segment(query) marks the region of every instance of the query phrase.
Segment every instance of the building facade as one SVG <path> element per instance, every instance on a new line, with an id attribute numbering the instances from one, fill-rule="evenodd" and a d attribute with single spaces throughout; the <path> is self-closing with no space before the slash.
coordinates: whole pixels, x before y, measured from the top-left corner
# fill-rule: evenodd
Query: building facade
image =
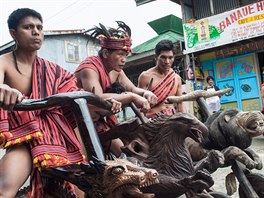
<path id="1" fill-rule="evenodd" d="M 234 108 L 238 108 L 244 111 L 260 110 L 262 105 L 260 90 L 260 86 L 263 82 L 264 65 L 263 61 L 264 53 L 264 1 L 231 1 L 225 2 L 219 7 L 216 1 L 204 1 L 203 5 L 207 5 L 208 9 L 197 7 L 193 3 L 192 16 L 188 11 L 185 16 L 186 21 L 183 25 L 185 40 L 185 50 L 184 52 L 187 56 L 196 58 L 194 64 L 202 69 L 205 77 L 209 75 L 213 76 L 217 85 L 220 89 L 231 88 L 230 92 L 221 97 L 222 109 Z M 187 19 L 186 15 L 192 17 Z M 198 79 L 195 83 L 199 83 Z M 195 3 L 199 1 L 192 1 Z"/>
<path id="2" fill-rule="evenodd" d="M 204 78 L 209 75 L 213 76 L 217 85 L 220 89 L 231 88 L 231 91 L 221 98 L 222 109 L 233 108 L 238 108 L 245 111 L 252 110 L 260 110 L 263 105 L 260 92 L 260 87 L 264 79 L 264 42 L 263 38 L 264 32 L 264 1 L 254 0 L 230 0 L 226 1 L 212 0 L 170 0 L 182 6 L 182 14 L 185 48 L 183 52 L 185 55 L 185 66 L 188 71 L 189 68 L 194 71 L 192 77 L 186 80 L 190 86 L 190 90 L 202 89 L 204 84 Z M 139 5 L 150 2 L 149 0 L 136 0 L 137 5 Z"/>

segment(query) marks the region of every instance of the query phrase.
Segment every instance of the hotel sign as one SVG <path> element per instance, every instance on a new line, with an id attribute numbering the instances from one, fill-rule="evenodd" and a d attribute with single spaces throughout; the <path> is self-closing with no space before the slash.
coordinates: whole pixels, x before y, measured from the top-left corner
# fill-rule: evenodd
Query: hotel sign
<path id="1" fill-rule="evenodd" d="M 252 4 L 230 11 L 199 20 L 191 20 L 187 23 L 183 25 L 186 51 L 185 49 L 184 53 L 186 54 L 203 50 L 224 45 L 255 37 L 259 37 L 264 35 L 264 1 L 259 1 L 259 2 Z"/>

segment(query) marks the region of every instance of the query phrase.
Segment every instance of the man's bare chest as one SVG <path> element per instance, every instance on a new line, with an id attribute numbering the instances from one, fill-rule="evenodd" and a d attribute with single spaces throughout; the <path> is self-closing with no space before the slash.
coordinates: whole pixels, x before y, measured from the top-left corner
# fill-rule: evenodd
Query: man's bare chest
<path id="1" fill-rule="evenodd" d="M 6 74 L 5 79 L 5 83 L 11 87 L 12 88 L 14 88 L 18 90 L 23 94 L 27 95 L 28 97 L 31 93 L 32 87 L 32 80 L 31 75 L 25 75 L 14 72 L 12 73 Z"/>

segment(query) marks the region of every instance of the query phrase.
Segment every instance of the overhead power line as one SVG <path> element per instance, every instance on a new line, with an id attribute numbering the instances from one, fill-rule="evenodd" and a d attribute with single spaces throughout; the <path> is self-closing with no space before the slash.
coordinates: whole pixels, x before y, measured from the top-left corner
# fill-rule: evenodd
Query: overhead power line
<path id="1" fill-rule="evenodd" d="M 69 5 L 58 12 L 50 17 L 46 19 L 47 22 L 51 19 L 63 12 L 67 9 L 69 8 L 80 1 L 82 0 L 77 0 L 75 1 Z"/>

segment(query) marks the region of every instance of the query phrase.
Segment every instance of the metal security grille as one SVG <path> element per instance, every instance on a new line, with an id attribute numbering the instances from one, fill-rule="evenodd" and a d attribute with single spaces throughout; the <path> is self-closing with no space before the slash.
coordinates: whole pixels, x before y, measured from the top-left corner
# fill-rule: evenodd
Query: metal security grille
<path id="1" fill-rule="evenodd" d="M 213 0 L 211 1 L 213 5 L 213 13 L 211 12 L 210 5 L 210 0 L 193 0 L 193 3 L 194 15 L 197 20 L 203 18 L 204 18 L 217 14 L 222 13 L 226 11 L 232 10 L 246 5 L 258 2 L 260 0 Z"/>
<path id="2" fill-rule="evenodd" d="M 240 5 L 239 6 L 239 1 L 237 0 L 227 0 L 223 2 L 224 1 L 218 0 L 213 0 L 214 14 L 216 14 L 223 13 L 223 12 L 231 10 L 239 7 Z"/>
<path id="3" fill-rule="evenodd" d="M 211 16 L 210 5 L 210 1 L 208 0 L 202 0 L 196 1 L 198 0 L 194 1 L 193 0 L 194 6 L 193 5 L 194 10 L 194 14 L 196 19 L 206 18 L 207 17 Z"/>

